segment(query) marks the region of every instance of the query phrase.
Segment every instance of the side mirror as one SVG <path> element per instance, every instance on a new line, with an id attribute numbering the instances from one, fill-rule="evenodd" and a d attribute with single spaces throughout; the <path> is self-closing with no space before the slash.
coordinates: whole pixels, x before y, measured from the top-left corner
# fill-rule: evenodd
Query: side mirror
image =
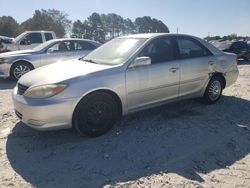
<path id="1" fill-rule="evenodd" d="M 137 57 L 132 63 L 130 66 L 131 67 L 137 67 L 149 65 L 151 64 L 151 58 L 149 57 Z"/>
<path id="2" fill-rule="evenodd" d="M 49 54 L 54 52 L 55 51 L 51 48 L 50 47 L 47 51 L 48 54 L 49 52 Z"/>

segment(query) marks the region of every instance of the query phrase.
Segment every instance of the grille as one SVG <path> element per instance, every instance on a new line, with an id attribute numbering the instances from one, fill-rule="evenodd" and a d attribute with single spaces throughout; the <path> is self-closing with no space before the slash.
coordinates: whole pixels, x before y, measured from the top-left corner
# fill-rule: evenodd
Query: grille
<path id="1" fill-rule="evenodd" d="M 28 88 L 28 87 L 23 85 L 19 83 L 18 84 L 18 89 L 17 93 L 20 95 L 23 95 Z"/>

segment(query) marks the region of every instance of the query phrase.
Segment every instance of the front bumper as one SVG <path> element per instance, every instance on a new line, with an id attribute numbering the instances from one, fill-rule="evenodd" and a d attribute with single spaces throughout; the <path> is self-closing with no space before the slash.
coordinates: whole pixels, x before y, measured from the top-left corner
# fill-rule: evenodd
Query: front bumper
<path id="1" fill-rule="evenodd" d="M 24 123 L 29 126 L 37 130 L 50 130 L 70 128 L 72 127 L 72 118 L 74 109 L 79 98 L 61 99 L 50 98 L 44 99 L 29 99 L 17 94 L 17 88 L 15 87 L 13 91 L 13 96 L 12 94 L 16 114 L 20 119 Z"/>

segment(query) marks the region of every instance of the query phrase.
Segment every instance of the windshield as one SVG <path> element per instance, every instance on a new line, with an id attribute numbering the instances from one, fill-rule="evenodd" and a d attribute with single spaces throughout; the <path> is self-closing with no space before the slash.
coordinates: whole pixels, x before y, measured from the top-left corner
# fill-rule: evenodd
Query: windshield
<path id="1" fill-rule="evenodd" d="M 134 52 L 146 41 L 146 39 L 138 38 L 116 38 L 98 48 L 88 55 L 82 59 L 90 62 L 94 62 L 98 64 L 114 65 L 118 65 L 124 63 L 132 54 Z"/>
<path id="2" fill-rule="evenodd" d="M 14 40 L 16 42 L 20 41 L 27 33 L 25 32 L 17 36 Z"/>
<path id="3" fill-rule="evenodd" d="M 43 49 L 48 47 L 50 44 L 54 43 L 54 40 L 50 40 L 37 46 L 32 50 L 37 51 L 43 50 Z"/>

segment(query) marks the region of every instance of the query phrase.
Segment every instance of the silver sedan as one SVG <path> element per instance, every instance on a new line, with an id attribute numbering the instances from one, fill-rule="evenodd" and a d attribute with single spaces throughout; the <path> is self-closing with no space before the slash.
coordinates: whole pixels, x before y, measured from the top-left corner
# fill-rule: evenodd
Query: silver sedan
<path id="1" fill-rule="evenodd" d="M 24 50 L 20 51 L 8 52 L 0 54 L 0 77 L 10 77 L 17 80 L 23 75 L 28 72 L 36 68 L 53 63 L 57 61 L 67 60 L 82 57 L 86 55 L 101 45 L 100 43 L 94 41 L 81 39 L 72 39 L 67 38 L 63 39 L 54 39 L 40 45 L 32 50 Z"/>
<path id="2" fill-rule="evenodd" d="M 238 76 L 238 72 L 236 55 L 222 52 L 210 44 L 199 38 L 187 35 L 167 34 L 141 34 L 116 38 L 95 50 L 83 58 L 70 64 L 66 62 L 62 63 L 56 63 L 33 71 L 23 76 L 18 82 L 13 92 L 13 96 L 14 104 L 17 116 L 26 124 L 31 127 L 38 130 L 44 130 L 68 128 L 74 127 L 80 134 L 86 134 L 90 136 L 99 136 L 110 130 L 118 118 L 124 115 L 174 101 L 190 98 L 202 97 L 207 103 L 212 104 L 219 100 L 223 89 L 229 86 L 235 82 Z"/>

